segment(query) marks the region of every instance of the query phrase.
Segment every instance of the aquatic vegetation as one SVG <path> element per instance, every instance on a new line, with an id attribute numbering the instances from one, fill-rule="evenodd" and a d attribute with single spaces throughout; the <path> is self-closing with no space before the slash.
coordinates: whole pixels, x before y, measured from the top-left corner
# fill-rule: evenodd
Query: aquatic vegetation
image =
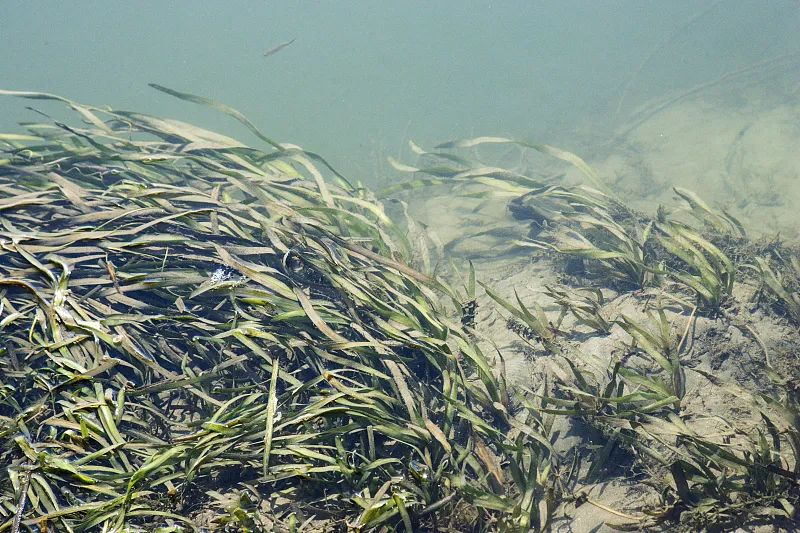
<path id="1" fill-rule="evenodd" d="M 484 194 L 489 195 L 514 197 L 528 192 L 532 189 L 539 189 L 548 186 L 541 180 L 500 167 L 477 165 L 468 158 L 452 153 L 453 149 L 470 149 L 483 145 L 509 145 L 532 149 L 570 163 L 580 170 L 597 189 L 604 190 L 605 186 L 591 167 L 575 154 L 545 144 L 531 144 L 500 137 L 478 137 L 447 142 L 436 146 L 433 151 L 427 151 L 412 142 L 410 144 L 412 151 L 428 164 L 419 167 L 401 163 L 390 157 L 390 162 L 394 168 L 402 172 L 427 175 L 432 177 L 415 179 L 399 183 L 381 191 L 380 198 L 402 191 L 443 184 L 472 185 L 476 184 L 492 187 Z"/>
<path id="2" fill-rule="evenodd" d="M 3 529 L 50 527 L 67 531 L 175 531 L 232 525 L 244 530 L 288 528 L 312 521 L 360 530 L 384 527 L 417 530 L 432 527 L 482 528 L 502 521 L 522 531 L 546 521 L 553 493 L 546 427 L 510 416 L 503 384 L 459 324 L 459 310 L 446 307 L 452 289 L 412 266 L 413 248 L 368 190 L 350 183 L 316 154 L 268 139 L 237 111 L 207 99 L 155 86 L 173 96 L 216 108 L 240 121 L 268 146 L 267 151 L 251 148 L 233 139 L 177 121 L 85 105 L 48 94 L 2 91 L 3 95 L 62 102 L 82 117 L 77 126 L 56 122 L 25 125 L 29 133 L 0 136 L 0 519 Z M 512 464 L 513 480 L 507 483 L 501 465 Z"/>
<path id="3" fill-rule="evenodd" d="M 480 167 L 469 171 L 467 159 L 459 158 L 461 169 L 447 173 L 440 169 L 407 168 L 420 173 L 434 173 L 456 182 L 491 172 L 492 180 L 479 182 L 507 193 L 528 186 L 521 194 L 511 200 L 509 207 L 517 218 L 531 221 L 531 236 L 517 245 L 561 254 L 581 262 L 580 266 L 572 264 L 569 271 L 600 280 L 617 288 L 634 290 L 659 285 L 663 279 L 668 277 L 692 290 L 696 296 L 700 310 L 712 315 L 718 313 L 733 289 L 736 273 L 734 262 L 698 229 L 676 219 L 661 209 L 654 219 L 632 211 L 607 191 L 594 171 L 578 156 L 554 149 L 546 152 L 577 166 L 593 187 L 579 185 L 568 187 L 541 184 L 494 168 Z M 723 210 L 715 210 L 690 190 L 676 188 L 675 193 L 687 203 L 692 216 L 718 235 L 746 236 L 740 222 Z M 512 142 L 506 139 L 480 138 L 443 144 L 436 148 L 468 147 L 484 143 Z M 427 184 L 426 180 L 414 180 L 415 187 Z M 500 187 L 498 181 L 509 181 Z M 405 184 L 393 188 L 400 191 Z M 440 159 L 447 154 L 436 153 Z"/>
<path id="4" fill-rule="evenodd" d="M 463 280 L 460 272 L 456 266 L 452 263 L 452 270 L 461 280 L 463 287 L 463 292 L 450 288 L 449 292 L 455 303 L 460 309 L 461 315 L 461 325 L 468 330 L 475 329 L 478 306 L 476 296 L 476 277 L 474 265 L 469 261 L 469 271 L 467 281 Z"/>
<path id="5" fill-rule="evenodd" d="M 796 481 L 798 458 L 797 400 L 795 389 L 786 388 L 782 401 L 755 395 L 761 406 L 763 423 L 746 434 L 730 422 L 717 417 L 725 428 L 711 436 L 692 427 L 693 418 L 681 415 L 680 400 L 685 393 L 684 371 L 676 354 L 681 345 L 670 333 L 665 316 L 660 312 L 658 317 L 651 316 L 649 326 L 623 317 L 621 324 L 634 339 L 636 349 L 657 364 L 652 369 L 617 360 L 599 378 L 568 357 L 564 359 L 571 372 L 571 379 L 559 378 L 559 397 L 545 396 L 543 411 L 555 415 L 578 417 L 601 433 L 604 439 L 593 447 L 586 480 L 597 481 L 610 465 L 610 457 L 621 452 L 660 494 L 660 504 L 648 508 L 645 515 L 623 516 L 624 521 L 613 524 L 616 529 L 633 531 L 651 528 L 663 528 L 676 523 L 689 530 L 722 528 L 778 518 L 793 520 L 800 497 Z"/>
<path id="6" fill-rule="evenodd" d="M 530 221 L 530 228 L 527 238 L 515 242 L 519 246 L 556 254 L 566 258 L 565 273 L 577 279 L 586 278 L 628 288 L 641 288 L 651 276 L 646 267 L 646 251 L 644 244 L 649 237 L 650 228 L 625 228 L 616 222 L 615 215 L 622 207 L 616 204 L 612 198 L 595 189 L 582 186 L 567 188 L 558 185 L 530 191 L 512 200 L 508 206 L 515 218 Z"/>
<path id="7" fill-rule="evenodd" d="M 545 233 L 542 237 L 532 240 L 529 245 L 552 251 L 588 262 L 599 267 L 599 277 L 609 278 L 618 284 L 636 289 L 641 288 L 648 284 L 652 278 L 652 270 L 648 266 L 650 262 L 646 246 L 652 230 L 652 222 L 643 227 L 633 224 L 626 228 L 616 221 L 613 213 L 620 207 L 609 197 L 596 191 L 577 188 L 562 195 L 569 203 L 570 209 L 562 210 L 559 217 L 550 219 L 549 223 L 554 229 Z M 535 195 L 526 200 L 530 203 L 537 200 Z"/>
<path id="8" fill-rule="evenodd" d="M 0 134 L 0 530 L 198 531 L 202 528 L 258 531 L 302 529 L 500 531 L 547 531 L 562 503 L 588 503 L 622 518 L 621 530 L 679 526 L 693 530 L 747 524 L 765 518 L 796 519 L 800 432 L 796 380 L 768 368 L 778 394 L 748 393 L 762 420 L 746 430 L 714 414 L 688 412 L 687 371 L 719 386 L 713 373 L 688 365 L 687 337 L 697 317 L 711 317 L 737 327 L 735 284 L 759 285 L 755 298 L 797 322 L 800 270 L 795 256 L 779 246 L 753 247 L 737 220 L 684 189 L 674 190 L 689 208 L 645 216 L 616 199 L 582 158 L 549 146 L 517 143 L 575 165 L 591 185 L 564 186 L 498 167 L 477 165 L 450 150 L 515 141 L 489 137 L 444 143 L 429 153 L 413 144 L 422 164 L 394 166 L 417 175 L 384 194 L 445 183 L 470 196 L 508 198 L 513 223 L 529 233 L 514 243 L 561 270 L 562 284 L 547 284 L 543 296 L 561 309 L 554 321 L 539 301 L 508 297 L 479 280 L 472 262 L 464 277 L 454 265 L 447 280 L 433 276 L 430 257 L 402 225 L 389 218 L 374 193 L 338 173 L 319 155 L 266 137 L 238 111 L 204 98 L 154 85 L 174 97 L 214 108 L 238 120 L 268 147 L 259 151 L 231 138 L 168 119 L 83 105 L 48 94 L 1 92 L 6 95 L 63 102 L 84 119 L 78 126 L 55 122 L 26 125 L 27 134 Z M 522 339 L 551 353 L 552 374 L 545 374 L 536 392 L 508 385 L 502 352 L 496 368 L 479 346 L 478 287 L 483 288 Z M 612 475 L 622 461 L 661 499 L 635 515 L 609 508 L 578 488 Z M 555 424 L 568 418 L 594 430 L 593 441 L 557 452 Z M 609 317 L 605 293 L 628 299 L 636 313 Z M 615 346 L 609 356 L 578 348 L 585 337 Z M 673 328 L 675 317 L 690 315 L 682 336 Z M 561 330 L 570 314 L 582 335 Z M 700 417 L 719 420 L 714 432 L 697 423 Z M 664 309 L 662 299 L 682 304 L 678 313 Z"/>
<path id="9" fill-rule="evenodd" d="M 540 180 L 494 167 L 472 165 L 468 159 L 442 151 L 428 152 L 421 149 L 415 151 L 421 156 L 458 163 L 456 168 L 443 166 L 417 167 L 395 163 L 396 169 L 434 176 L 433 178 L 420 178 L 395 185 L 380 194 L 385 195 L 435 184 L 450 183 L 456 186 L 483 186 L 484 194 L 512 198 L 508 206 L 517 218 L 531 220 L 530 238 L 518 241 L 518 245 L 557 253 L 573 257 L 599 267 L 599 277 L 608 277 L 628 287 L 641 288 L 653 277 L 645 247 L 652 230 L 652 222 L 640 226 L 622 205 L 605 192 L 607 188 L 592 169 L 576 155 L 548 146 L 519 143 L 504 138 L 483 137 L 441 144 L 436 149 L 468 148 L 484 144 L 516 144 L 534 149 L 570 163 L 580 170 L 592 186 L 563 187 L 544 183 Z M 619 213 L 624 213 L 631 226 L 625 228 L 617 220 Z M 482 193 L 470 192 L 471 197 Z"/>
<path id="10" fill-rule="evenodd" d="M 679 259 L 684 264 L 669 269 L 665 269 L 665 273 L 692 289 L 696 295 L 700 309 L 712 315 L 718 313 L 727 298 L 731 295 L 736 275 L 736 270 L 732 261 L 717 247 L 702 236 L 697 230 L 676 222 L 667 221 L 658 223 L 657 242 L 675 258 Z"/>
<path id="11" fill-rule="evenodd" d="M 776 300 L 779 310 L 789 316 L 794 323 L 800 323 L 800 294 L 797 290 L 800 279 L 800 263 L 796 256 L 791 256 L 789 260 L 783 260 L 778 263 L 784 268 L 774 269 L 771 265 L 769 259 L 761 257 L 754 257 L 763 288 Z"/>
<path id="12" fill-rule="evenodd" d="M 755 336 L 760 351 L 768 348 L 741 316 L 747 314 L 735 288 L 753 288 L 755 302 L 797 323 L 800 271 L 794 250 L 774 242 L 765 245 L 750 241 L 740 222 L 723 209 L 712 208 L 692 191 L 675 187 L 675 194 L 686 203 L 677 209 L 662 207 L 652 216 L 635 212 L 605 189 L 580 185 L 567 186 L 538 183 L 511 199 L 508 205 L 513 217 L 529 224 L 529 236 L 514 243 L 521 247 L 545 252 L 532 260 L 545 260 L 562 274 L 563 285 L 545 286 L 546 296 L 562 309 L 553 325 L 538 302 L 511 302 L 499 289 L 483 285 L 490 297 L 509 314 L 510 329 L 529 342 L 538 342 L 556 356 L 548 360 L 562 363 L 558 371 L 542 370 L 543 387 L 523 400 L 524 406 L 539 417 L 567 417 L 592 431 L 590 438 L 566 452 L 559 465 L 588 460 L 586 468 L 556 469 L 561 502 L 589 503 L 622 519 L 610 526 L 622 530 L 725 530 L 744 525 L 780 521 L 795 523 L 800 496 L 797 480 L 800 451 L 797 375 L 781 375 L 769 363 L 756 365 L 760 379 L 771 378 L 776 388 L 769 393 L 722 380 L 712 371 L 698 366 L 695 350 L 714 350 L 728 346 L 716 337 L 698 349 L 691 340 L 698 319 L 740 329 Z M 581 488 L 619 475 L 620 464 L 638 483 L 652 488 L 658 503 L 623 512 L 594 500 Z M 686 391 L 689 382 L 698 390 L 708 387 L 739 402 L 737 409 L 755 410 L 761 418 L 747 423 L 709 408 Z M 582 351 L 579 337 L 562 331 L 567 313 L 596 335 L 628 335 L 621 354 L 617 343 L 610 353 L 594 353 L 597 343 Z M 614 288 L 637 313 L 610 317 L 604 313 L 603 286 Z M 459 183 L 470 174 L 468 159 L 458 154 L 459 173 L 440 172 L 441 179 Z M 494 191 L 502 198 L 523 187 L 524 179 L 514 175 L 513 182 Z M 689 315 L 681 334 L 672 327 L 675 317 Z M 441 144 L 439 150 L 473 145 L 477 140 Z M 663 308 L 664 300 L 678 304 L 679 311 Z M 427 178 L 416 177 L 413 187 L 425 186 Z M 752 354 L 731 352 L 747 363 Z M 452 154 L 440 151 L 435 155 L 443 161 Z M 553 251 L 567 261 L 552 261 Z M 495 168 L 493 177 L 502 180 L 503 173 Z M 580 168 L 589 165 L 566 158 Z M 701 382 L 687 380 L 687 372 Z M 413 167 L 423 175 L 429 169 Z M 494 180 L 482 185 L 495 188 Z"/>
<path id="13" fill-rule="evenodd" d="M 571 290 L 564 288 L 546 287 L 546 293 L 562 309 L 561 314 L 555 325 L 556 329 L 560 329 L 562 321 L 568 312 L 572 315 L 578 324 L 586 326 L 601 334 L 608 335 L 616 320 L 608 318 L 604 307 L 606 302 L 601 289 L 587 289 Z"/>
<path id="14" fill-rule="evenodd" d="M 705 201 L 692 191 L 679 187 L 673 187 L 673 191 L 688 204 L 690 214 L 699 222 L 713 229 L 713 231 L 719 234 L 730 234 L 740 238 L 746 238 L 746 232 L 740 221 L 725 210 L 715 209 L 709 206 Z"/>
<path id="15" fill-rule="evenodd" d="M 490 297 L 512 315 L 513 320 L 519 321 L 518 325 L 512 325 L 511 330 L 517 332 L 525 341 L 538 340 L 549 351 L 553 352 L 557 349 L 555 345 L 556 335 L 554 329 L 541 306 L 535 301 L 531 302 L 532 313 L 516 294 L 517 305 L 512 304 L 481 282 L 482 286 Z"/>
<path id="16" fill-rule="evenodd" d="M 658 309 L 657 315 L 649 314 L 649 324 L 643 324 L 623 315 L 618 324 L 631 336 L 633 343 L 631 348 L 639 353 L 644 354 L 663 372 L 665 378 L 651 378 L 646 376 L 646 372 L 639 374 L 629 374 L 625 368 L 619 368 L 624 377 L 653 392 L 659 393 L 664 397 L 676 397 L 675 408 L 678 409 L 685 392 L 685 377 L 679 356 L 680 342 L 672 333 L 670 324 L 663 309 Z"/>
<path id="17" fill-rule="evenodd" d="M 552 414 L 581 417 L 591 426 L 599 430 L 606 438 L 606 443 L 595 452 L 588 476 L 592 480 L 604 467 L 614 448 L 622 444 L 643 451 L 647 444 L 638 442 L 638 437 L 631 424 L 640 424 L 646 417 L 668 412 L 670 407 L 679 411 L 681 399 L 685 392 L 685 379 L 677 352 L 677 343 L 671 333 L 670 326 L 663 311 L 659 310 L 656 330 L 623 316 L 618 323 L 631 337 L 632 343 L 625 360 L 615 360 L 605 369 L 600 372 L 588 370 L 590 365 L 596 367 L 602 364 L 593 356 L 563 352 L 563 360 L 569 370 L 570 378 L 558 377 L 558 397 L 546 397 L 546 403 L 558 407 L 544 410 Z M 632 363 L 630 359 L 635 354 L 645 355 L 650 364 Z M 650 314 L 651 322 L 656 318 Z"/>

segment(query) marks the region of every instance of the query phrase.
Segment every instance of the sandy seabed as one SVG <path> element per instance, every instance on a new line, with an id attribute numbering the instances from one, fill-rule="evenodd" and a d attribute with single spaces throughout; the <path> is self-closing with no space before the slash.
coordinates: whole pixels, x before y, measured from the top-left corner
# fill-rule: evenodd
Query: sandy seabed
<path id="1" fill-rule="evenodd" d="M 634 126 L 623 126 L 615 140 L 587 147 L 588 161 L 626 205 L 653 216 L 659 206 L 681 205 L 672 187 L 691 189 L 716 208 L 722 209 L 739 219 L 753 241 L 780 241 L 792 247 L 800 241 L 800 155 L 800 101 L 797 93 L 756 84 L 731 93 L 726 87 L 682 99 L 639 120 Z M 624 316 L 644 321 L 657 302 L 664 307 L 675 335 L 687 334 L 681 358 L 688 379 L 681 411 L 688 426 L 701 435 L 712 435 L 730 430 L 724 419 L 745 434 L 760 422 L 760 415 L 747 391 L 763 391 L 771 385 L 764 374 L 765 357 L 771 357 L 772 366 L 788 380 L 800 377 L 797 350 L 800 340 L 797 327 L 781 317 L 763 311 L 751 303 L 757 287 L 746 282 L 736 284 L 731 305 L 737 321 L 688 316 L 685 309 L 660 300 L 658 288 L 628 293 L 604 288 L 606 315 L 612 319 Z M 517 292 L 525 304 L 536 300 L 554 321 L 561 309 L 544 295 L 547 286 L 570 285 L 557 259 L 513 246 L 512 240 L 526 236 L 526 223 L 513 220 L 505 198 L 481 199 L 451 194 L 447 186 L 407 196 L 412 217 L 421 221 L 449 255 L 474 262 L 477 277 L 511 302 Z M 509 331 L 504 313 L 485 295 L 479 297 L 476 328 L 485 353 L 500 353 L 507 381 L 520 389 L 534 389 L 564 370 L 553 355 Z M 603 505 L 631 514 L 657 502 L 657 496 L 624 462 L 610 469 L 602 480 L 580 486 Z M 570 333 L 561 339 L 573 353 L 583 354 L 586 367 L 602 372 L 630 345 L 630 337 L 617 325 L 608 336 L 599 336 L 567 316 L 560 328 Z M 563 503 L 553 524 L 555 532 L 612 531 L 607 524 L 625 521 L 594 506 Z M 592 444 L 592 431 L 571 420 L 563 420 L 555 432 L 557 449 Z M 571 184 L 580 181 L 579 173 L 560 162 L 545 162 L 534 174 L 544 176 L 566 172 L 557 183 Z M 759 531 L 778 530 L 770 526 L 758 526 Z"/>

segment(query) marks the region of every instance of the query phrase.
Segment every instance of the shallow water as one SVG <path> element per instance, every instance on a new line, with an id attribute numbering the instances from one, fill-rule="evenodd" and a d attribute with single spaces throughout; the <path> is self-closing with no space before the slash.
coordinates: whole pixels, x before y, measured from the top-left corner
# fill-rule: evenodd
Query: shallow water
<path id="1" fill-rule="evenodd" d="M 629 206 L 653 216 L 660 205 L 676 206 L 673 187 L 685 187 L 739 218 L 753 237 L 780 235 L 795 258 L 800 225 L 800 159 L 797 155 L 800 117 L 800 3 L 786 0 L 621 1 L 395 2 L 270 2 L 256 0 L 224 3 L 100 2 L 0 5 L 0 88 L 54 93 L 82 102 L 176 118 L 258 144 L 241 125 L 222 114 L 172 98 L 148 88 L 150 82 L 212 98 L 240 110 L 273 140 L 297 144 L 322 155 L 345 175 L 377 189 L 409 178 L 387 163 L 388 156 L 412 166 L 419 159 L 408 146 L 410 139 L 425 148 L 453 139 L 489 135 L 558 146 L 586 158 L 609 189 Z M 537 238 L 543 227 L 533 216 L 521 222 L 509 216 L 508 199 L 521 193 L 456 195 L 450 185 L 398 194 L 407 204 L 386 201 L 386 208 L 420 245 L 415 268 L 438 276 L 449 258 L 466 272 L 466 258 L 473 260 L 477 279 L 503 298 L 523 306 L 541 305 L 544 327 L 560 342 L 554 350 L 533 333 L 526 337 L 489 292 L 468 295 L 475 344 L 504 359 L 492 369 L 513 387 L 553 386 L 559 354 L 575 355 L 600 377 L 617 361 L 637 353 L 634 336 L 620 326 L 627 318 L 654 326 L 653 309 L 667 309 L 659 330 L 679 339 L 680 364 L 700 372 L 689 374 L 681 414 L 698 432 L 715 438 L 729 430 L 707 420 L 728 418 L 741 436 L 761 423 L 743 394 L 730 399 L 734 386 L 758 394 L 770 384 L 764 373 L 768 353 L 786 383 L 799 379 L 797 317 L 757 294 L 764 289 L 748 254 L 781 255 L 744 239 L 732 246 L 740 277 L 726 295 L 727 315 L 704 311 L 691 291 L 670 279 L 623 288 L 584 271 L 576 274 L 549 255 L 511 248 L 525 237 Z M 493 147 L 468 150 L 471 158 L 570 186 L 583 179 L 577 170 L 531 150 Z M 655 504 L 641 501 L 646 490 L 626 471 L 610 468 L 607 478 L 580 481 L 609 507 L 639 513 Z M 551 287 L 577 289 L 591 285 L 609 328 L 597 333 L 555 299 Z M 595 531 L 620 516 L 565 500 L 556 530 Z M 16 122 L 42 119 L 25 104 L 60 117 L 66 112 L 45 102 L 0 98 L 0 132 L 17 130 Z M 595 438 L 562 416 L 552 439 L 565 457 Z M 330 341 L 347 340 L 313 314 L 312 301 L 295 291 L 301 308 Z M 209 255 L 210 284 L 230 283 L 233 271 L 215 265 Z M 327 238 L 319 242 L 338 266 L 335 243 Z M 797 304 L 800 266 L 794 283 L 785 285 Z M 650 230 L 639 231 L 628 217 L 626 230 L 634 237 Z M 425 232 L 405 217 L 403 210 L 425 225 Z M 789 495 L 800 505 L 795 481 Z M 654 258 L 648 273 L 664 266 Z M 105 265 L 116 286 L 115 267 Z"/>
<path id="2" fill-rule="evenodd" d="M 584 154 L 645 102 L 693 87 L 754 63 L 800 50 L 797 31 L 800 15 L 797 2 L 779 0 L 627 1 L 458 2 L 273 2 L 256 0 L 220 3 L 204 2 L 194 5 L 158 2 L 4 3 L 0 8 L 0 85 L 7 89 L 49 91 L 81 101 L 183 118 L 215 129 L 244 135 L 230 119 L 152 92 L 146 85 L 151 82 L 215 98 L 239 109 L 273 137 L 324 153 L 341 169 L 371 183 L 393 180 L 385 156 L 408 156 L 406 143 L 410 138 L 425 146 L 464 136 L 497 135 L 553 144 Z M 6 131 L 18 120 L 33 117 L 14 100 L 0 99 L 0 126 Z M 293 38 L 296 42 L 268 58 L 262 52 Z M 798 64 L 787 65 L 785 75 Z"/>

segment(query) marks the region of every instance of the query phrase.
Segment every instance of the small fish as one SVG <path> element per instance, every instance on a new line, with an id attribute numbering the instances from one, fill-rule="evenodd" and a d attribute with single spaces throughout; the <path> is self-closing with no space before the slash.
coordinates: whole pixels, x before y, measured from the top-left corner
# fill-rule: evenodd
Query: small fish
<path id="1" fill-rule="evenodd" d="M 279 52 L 285 48 L 289 46 L 294 42 L 295 42 L 296 38 L 290 40 L 279 44 L 267 50 L 263 53 L 263 57 L 268 57 L 273 55 Z"/>

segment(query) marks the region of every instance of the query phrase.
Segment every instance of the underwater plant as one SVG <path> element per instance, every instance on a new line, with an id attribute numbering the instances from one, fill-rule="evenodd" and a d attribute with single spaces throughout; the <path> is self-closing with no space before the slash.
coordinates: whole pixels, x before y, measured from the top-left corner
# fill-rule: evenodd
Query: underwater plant
<path id="1" fill-rule="evenodd" d="M 556 335 L 553 327 L 542 308 L 537 302 L 533 301 L 530 306 L 532 311 L 521 301 L 519 295 L 515 293 L 517 304 L 516 306 L 509 302 L 486 285 L 481 283 L 488 296 L 511 314 L 510 329 L 518 334 L 525 341 L 539 340 L 546 350 L 554 353 L 558 351 L 555 341 Z"/>
<path id="2" fill-rule="evenodd" d="M 648 377 L 647 372 L 629 373 L 623 366 L 620 370 L 621 374 L 631 381 L 653 392 L 659 393 L 664 397 L 676 397 L 675 408 L 679 409 L 681 400 L 685 394 L 685 374 L 681 364 L 679 351 L 681 347 L 681 341 L 672 334 L 671 326 L 663 309 L 659 308 L 656 315 L 648 313 L 648 324 L 640 323 L 628 317 L 623 315 L 618 323 L 631 337 L 633 342 L 631 349 L 646 355 L 664 376 L 656 378 Z"/>
<path id="3" fill-rule="evenodd" d="M 1 95 L 64 103 L 83 118 L 77 126 L 54 122 L 26 124 L 27 134 L 0 134 L 0 528 L 13 531 L 49 527 L 67 531 L 177 531 L 234 525 L 242 530 L 285 528 L 311 523 L 356 530 L 378 529 L 481 528 L 502 520 L 523 531 L 548 517 L 539 513 L 549 489 L 547 439 L 510 416 L 502 384 L 446 302 L 457 297 L 447 285 L 413 267 L 413 247 L 368 189 L 352 184 L 317 154 L 267 138 L 237 110 L 203 98 L 154 85 L 177 98 L 213 107 L 239 120 L 268 147 L 258 150 L 228 137 L 173 120 L 82 104 L 49 94 L 2 91 Z M 500 466 L 517 464 L 516 485 L 506 482 Z"/>
<path id="4" fill-rule="evenodd" d="M 651 226 L 646 227 L 638 239 L 627 232 L 611 218 L 607 212 L 595 209 L 591 214 L 578 214 L 568 217 L 570 221 L 580 226 L 581 230 L 569 228 L 559 228 L 550 234 L 547 241 L 538 240 L 533 243 L 543 249 L 548 249 L 564 255 L 591 262 L 601 267 L 601 274 L 622 285 L 636 289 L 644 287 L 652 276 L 652 271 L 648 269 L 645 253 L 645 244 L 651 232 Z"/>
<path id="5" fill-rule="evenodd" d="M 601 289 L 591 289 L 573 290 L 546 286 L 546 293 L 562 310 L 559 318 L 554 326 L 559 330 L 563 319 L 569 312 L 578 324 L 586 326 L 599 333 L 605 335 L 609 334 L 615 321 L 609 318 L 604 308 L 606 302 Z"/>
<path id="6" fill-rule="evenodd" d="M 737 272 L 732 261 L 716 246 L 701 235 L 697 230 L 680 223 L 669 221 L 657 223 L 657 233 L 656 238 L 659 244 L 673 256 L 682 262 L 681 266 L 675 265 L 670 268 L 664 268 L 664 273 L 692 289 L 696 293 L 699 309 L 712 315 L 717 314 L 727 299 L 731 296 Z"/>
<path id="7" fill-rule="evenodd" d="M 789 259 L 777 262 L 782 268 L 774 269 L 768 259 L 761 257 L 754 257 L 763 288 L 776 299 L 780 310 L 791 318 L 794 323 L 800 323 L 800 295 L 797 291 L 798 283 L 800 279 L 800 262 L 795 255 Z"/>

